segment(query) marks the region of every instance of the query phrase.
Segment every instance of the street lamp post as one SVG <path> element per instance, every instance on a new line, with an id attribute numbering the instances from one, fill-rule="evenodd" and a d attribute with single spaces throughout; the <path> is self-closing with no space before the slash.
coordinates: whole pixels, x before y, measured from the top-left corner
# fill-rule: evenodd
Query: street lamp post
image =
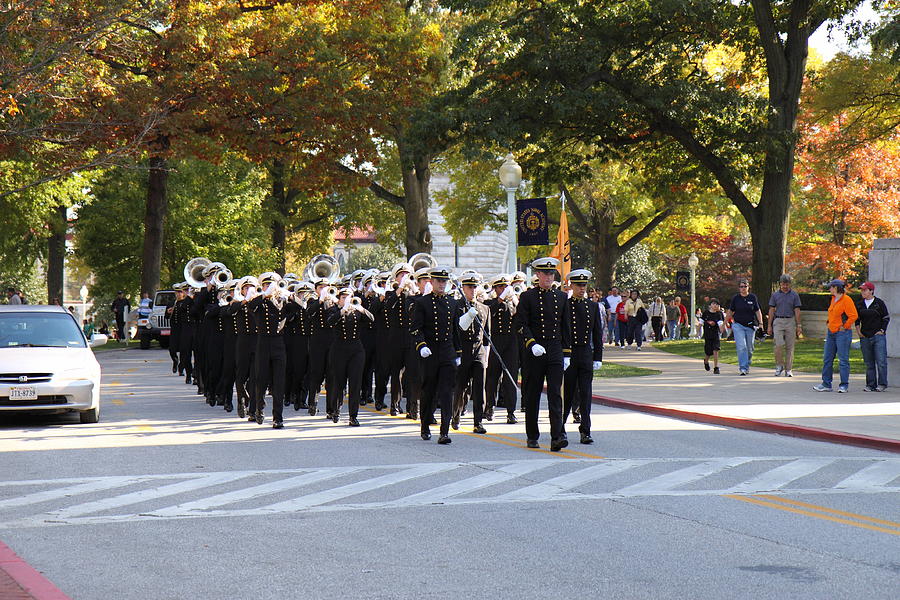
<path id="1" fill-rule="evenodd" d="M 521 184 L 522 174 L 521 166 L 517 164 L 512 153 L 508 153 L 504 162 L 499 169 L 499 176 L 502 188 L 507 192 L 507 224 L 508 246 L 508 271 L 513 274 L 517 269 L 517 251 L 515 194 Z"/>
<path id="2" fill-rule="evenodd" d="M 692 252 L 687 262 L 690 269 L 691 275 L 690 305 L 691 303 L 690 327 L 689 331 L 693 332 L 693 325 L 696 319 L 696 310 L 695 279 L 696 270 L 699 264 L 699 260 L 695 253 Z M 699 330 L 698 332 L 698 338 L 699 336 Z"/>
<path id="3" fill-rule="evenodd" d="M 80 289 L 80 295 L 82 306 L 82 320 L 86 319 L 86 300 L 88 296 L 88 290 L 86 286 L 82 285 Z"/>

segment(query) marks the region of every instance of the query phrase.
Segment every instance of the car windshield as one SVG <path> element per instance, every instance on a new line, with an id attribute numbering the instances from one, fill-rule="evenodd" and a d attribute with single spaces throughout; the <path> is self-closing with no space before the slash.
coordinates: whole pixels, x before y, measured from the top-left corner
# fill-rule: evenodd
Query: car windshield
<path id="1" fill-rule="evenodd" d="M 33 312 L 0 313 L 0 349 L 14 347 L 55 347 L 86 348 L 85 339 L 72 317 L 66 314 Z"/>
<path id="2" fill-rule="evenodd" d="M 170 291 L 164 292 L 157 292 L 155 296 L 155 306 L 173 306 L 176 301 L 176 297 L 175 293 Z"/>

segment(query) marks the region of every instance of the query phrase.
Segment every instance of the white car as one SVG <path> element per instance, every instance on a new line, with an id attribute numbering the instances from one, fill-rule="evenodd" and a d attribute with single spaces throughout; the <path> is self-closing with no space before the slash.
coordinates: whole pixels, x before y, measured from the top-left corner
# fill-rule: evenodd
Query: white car
<path id="1" fill-rule="evenodd" d="M 19 305 L 0 306 L 0 414 L 8 411 L 79 412 L 81 423 L 95 423 L 99 421 L 101 370 L 91 348 L 106 343 L 108 337 L 97 333 L 89 343 L 73 316 L 61 306 Z"/>

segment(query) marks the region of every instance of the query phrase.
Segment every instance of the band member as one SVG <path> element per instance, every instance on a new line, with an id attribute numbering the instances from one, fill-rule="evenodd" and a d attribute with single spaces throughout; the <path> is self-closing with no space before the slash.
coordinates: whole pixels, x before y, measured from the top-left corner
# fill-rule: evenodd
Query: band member
<path id="1" fill-rule="evenodd" d="M 484 380 L 488 349 L 488 325 L 490 314 L 488 307 L 475 299 L 476 290 L 481 282 L 481 277 L 477 272 L 467 271 L 461 276 L 459 282 L 462 289 L 462 299 L 457 301 L 456 318 L 460 331 L 461 363 L 457 370 L 451 427 L 458 430 L 460 418 L 466 403 L 465 392 L 467 388 L 473 404 L 474 432 L 480 434 L 487 433 L 482 424 L 484 409 Z"/>
<path id="2" fill-rule="evenodd" d="M 404 366 L 402 378 L 402 388 L 406 401 L 406 418 L 414 420 L 418 414 L 422 385 L 422 378 L 421 367 L 418 355 L 410 336 L 409 329 L 404 330 L 406 337 L 405 343 L 407 350 L 404 359 Z M 409 292 L 402 296 L 405 311 L 411 323 L 415 303 L 417 299 L 431 291 L 431 285 L 430 268 L 425 267 L 416 271 L 414 275 L 415 287 L 409 285 Z"/>
<path id="3" fill-rule="evenodd" d="M 309 350 L 309 342 L 311 334 L 311 328 L 306 310 L 308 305 L 308 296 L 314 293 L 314 287 L 307 283 L 301 283 L 298 292 L 293 294 L 290 300 L 286 301 L 285 308 L 286 323 L 284 333 L 287 356 L 286 386 L 285 405 L 293 404 L 294 411 L 298 411 L 302 408 L 308 408 L 307 401 L 308 390 Z"/>
<path id="4" fill-rule="evenodd" d="M 374 327 L 375 335 L 375 349 L 374 368 L 375 372 L 374 407 L 377 412 L 386 407 L 384 400 L 387 393 L 387 387 L 390 376 L 390 324 L 389 314 L 385 304 L 385 290 L 390 274 L 386 272 L 379 275 L 373 285 L 370 292 L 368 309 L 375 319 Z"/>
<path id="5" fill-rule="evenodd" d="M 516 329 L 525 338 L 523 371 L 524 387 L 523 399 L 526 410 L 526 424 L 527 444 L 528 448 L 539 448 L 539 436 L 538 418 L 542 388 L 546 379 L 548 404 L 551 432 L 551 451 L 558 451 L 568 446 L 562 416 L 561 386 L 563 375 L 562 331 L 563 311 L 567 295 L 553 287 L 558 260 L 549 257 L 534 260 L 531 267 L 537 272 L 538 286 L 525 291 L 521 294 L 515 316 Z"/>
<path id="6" fill-rule="evenodd" d="M 175 308 L 178 303 L 184 296 L 180 283 L 172 286 L 176 296 L 176 301 L 170 306 L 166 308 L 165 313 L 169 320 L 170 327 L 169 344 L 168 348 L 170 357 L 172 361 L 172 374 L 177 373 L 183 376 L 183 370 L 179 371 L 180 360 L 179 360 L 181 324 L 179 320 L 179 315 L 175 312 Z"/>
<path id="7" fill-rule="evenodd" d="M 374 401 L 373 390 L 373 380 L 376 370 L 376 325 L 374 321 L 367 321 L 362 324 L 360 335 L 365 354 L 360 395 L 360 405 L 365 405 Z M 373 289 L 375 282 L 376 271 L 372 271 L 365 274 L 360 283 L 360 288 L 355 295 L 361 299 L 363 307 L 376 318 L 376 309 L 380 310 L 380 303 Z"/>
<path id="8" fill-rule="evenodd" d="M 456 321 L 456 302 L 445 293 L 447 282 L 450 276 L 446 269 L 434 268 L 431 272 L 433 292 L 416 299 L 410 331 L 421 361 L 424 381 L 420 409 L 421 436 L 424 441 L 431 439 L 429 415 L 433 414 L 436 402 L 441 409 L 441 418 L 439 444 L 450 444 L 449 430 L 451 417 L 451 399 L 456 369 L 461 363 L 461 351 L 458 327 Z"/>
<path id="9" fill-rule="evenodd" d="M 325 380 L 328 374 L 328 362 L 329 349 L 333 341 L 334 335 L 332 327 L 328 325 L 326 312 L 333 302 L 329 294 L 334 291 L 330 288 L 327 280 L 319 280 L 316 284 L 315 292 L 316 296 L 308 301 L 307 308 L 307 315 L 310 328 L 309 348 L 314 350 L 309 355 L 309 385 L 307 405 L 309 415 L 314 417 L 317 413 L 317 398 L 323 383 L 326 383 L 326 406 L 330 387 Z"/>
<path id="10" fill-rule="evenodd" d="M 365 360 L 365 353 L 360 337 L 362 329 L 366 322 L 372 322 L 373 316 L 363 308 L 361 300 L 355 296 L 352 289 L 345 288 L 340 291 L 338 304 L 328 309 L 328 322 L 335 332 L 335 338 L 330 349 L 329 366 L 331 373 L 329 385 L 334 388 L 333 393 L 327 396 L 328 405 L 327 410 L 336 424 L 339 420 L 340 408 L 343 399 L 344 389 L 348 389 L 349 426 L 359 426 L 358 414 L 363 365 Z"/>
<path id="11" fill-rule="evenodd" d="M 245 279 L 241 285 L 239 292 L 242 298 L 241 302 L 235 304 L 232 309 L 237 329 L 237 337 L 235 343 L 235 386 L 237 391 L 238 405 L 237 410 L 239 418 L 245 418 L 249 413 L 249 420 L 256 421 L 256 389 L 255 362 L 258 333 L 256 319 L 250 308 L 249 303 L 257 293 L 254 281 Z"/>
<path id="12" fill-rule="evenodd" d="M 485 385 L 486 397 L 485 419 L 491 420 L 499 389 L 502 401 L 501 407 L 507 410 L 507 423 L 514 424 L 518 421 L 515 415 L 518 391 L 515 379 L 519 369 L 519 338 L 513 326 L 513 322 L 518 298 L 504 276 L 500 275 L 490 280 L 495 297 L 486 301 L 490 314 L 490 333 L 494 348 L 489 354 Z"/>
<path id="13" fill-rule="evenodd" d="M 225 412 L 232 412 L 234 408 L 233 403 L 233 393 L 236 376 L 236 354 L 237 326 L 232 308 L 234 291 L 233 286 L 220 292 L 220 316 L 223 326 L 222 371 L 217 392 L 220 404 L 224 406 Z"/>
<path id="14" fill-rule="evenodd" d="M 510 286 L 515 287 L 528 288 L 527 275 L 521 271 L 517 271 L 510 276 Z M 521 334 L 517 332 L 518 338 L 519 359 L 518 363 L 520 370 L 524 366 L 525 350 L 525 340 Z M 521 389 L 524 390 L 525 388 L 527 374 L 522 369 L 521 374 L 522 384 Z M 525 401 L 524 394 L 521 394 L 520 407 L 520 412 L 525 413 Z M 518 375 L 516 372 L 513 372 L 514 377 Z M 537 275 L 534 275 L 534 279 L 536 280 Z"/>
<path id="15" fill-rule="evenodd" d="M 408 312 L 409 306 L 405 299 L 411 294 L 413 283 L 411 279 L 412 267 L 406 263 L 400 263 L 392 269 L 393 289 L 386 290 L 383 309 L 386 313 L 388 324 L 386 347 L 386 354 L 387 368 L 390 381 L 391 399 L 390 413 L 393 417 L 401 411 L 400 403 L 401 393 L 401 372 L 404 366 L 409 340 L 410 313 Z"/>
<path id="16" fill-rule="evenodd" d="M 580 443 L 585 444 L 593 443 L 591 436 L 591 420 L 590 416 L 593 372 L 601 367 L 603 344 L 599 305 L 594 301 L 587 298 L 587 284 L 592 275 L 590 271 L 583 269 L 571 271 L 567 279 L 571 286 L 572 294 L 565 302 L 562 332 L 564 379 L 564 404 L 563 423 L 571 410 L 577 405 L 580 416 Z"/>
<path id="17" fill-rule="evenodd" d="M 267 273 L 260 277 L 260 283 L 263 288 L 263 294 L 255 297 L 249 303 L 250 309 L 256 314 L 258 332 L 256 356 L 257 387 L 256 392 L 255 421 L 262 425 L 266 390 L 270 389 L 272 396 L 273 429 L 283 429 L 283 402 L 285 385 L 286 353 L 282 332 L 284 325 L 284 300 L 277 285 L 277 273 Z"/>
<path id="18" fill-rule="evenodd" d="M 180 290 L 181 298 L 176 302 L 173 313 L 177 315 L 180 326 L 180 330 L 178 338 L 179 374 L 183 373 L 185 377 L 185 384 L 193 383 L 194 364 L 193 359 L 194 347 L 197 325 L 192 315 L 192 309 L 194 301 L 190 289 L 187 285 L 183 285 Z"/>
<path id="19" fill-rule="evenodd" d="M 219 291 L 212 291 L 208 297 L 203 324 L 207 325 L 205 338 L 206 370 L 206 376 L 205 389 L 207 401 L 210 406 L 225 406 L 224 399 L 219 394 L 221 380 L 223 376 L 224 356 L 224 337 L 225 325 L 222 308 L 219 302 Z"/>

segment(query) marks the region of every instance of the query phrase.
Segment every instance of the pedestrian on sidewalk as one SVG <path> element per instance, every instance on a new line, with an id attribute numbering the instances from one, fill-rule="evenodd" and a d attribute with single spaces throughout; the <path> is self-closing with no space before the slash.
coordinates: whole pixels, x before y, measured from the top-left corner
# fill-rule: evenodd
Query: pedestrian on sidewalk
<path id="1" fill-rule="evenodd" d="M 720 335 L 724 333 L 725 327 L 725 316 L 722 312 L 718 299 L 712 298 L 709 302 L 708 309 L 701 314 L 702 330 L 702 335 L 704 342 L 704 367 L 706 371 L 710 371 L 709 359 L 713 358 L 714 367 L 713 374 L 719 374 L 720 370 L 718 364 L 719 360 L 720 342 Z"/>
<path id="2" fill-rule="evenodd" d="M 616 320 L 616 335 L 615 340 L 617 346 L 624 348 L 627 335 L 628 321 L 628 316 L 626 310 L 626 304 L 627 300 L 623 299 L 617 306 L 615 310 Z"/>
<path id="3" fill-rule="evenodd" d="M 673 297 L 666 307 L 666 324 L 669 341 L 674 341 L 676 338 L 676 330 L 678 326 L 678 321 L 680 317 L 680 311 L 676 305 Z"/>
<path id="4" fill-rule="evenodd" d="M 742 377 L 748 374 L 752 361 L 752 357 L 754 349 L 756 328 L 762 324 L 762 313 L 757 297 L 749 291 L 749 282 L 742 278 L 739 282 L 739 293 L 732 298 L 727 311 L 726 320 L 732 323 L 732 327 L 739 364 L 739 373 Z"/>
<path id="5" fill-rule="evenodd" d="M 619 341 L 618 330 L 618 324 L 617 320 L 614 316 L 619 305 L 623 301 L 619 292 L 619 288 L 613 285 L 605 299 L 605 304 L 608 314 L 607 324 L 608 328 L 608 342 L 615 345 Z"/>
<path id="6" fill-rule="evenodd" d="M 130 305 L 124 294 L 124 290 L 117 291 L 117 297 L 113 301 L 110 306 L 115 318 L 116 324 L 116 339 L 120 342 L 125 339 L 125 325 L 126 319 L 130 310 Z"/>
<path id="7" fill-rule="evenodd" d="M 640 296 L 640 292 L 636 288 L 629 291 L 629 297 L 625 303 L 625 311 L 627 318 L 627 332 L 626 337 L 629 348 L 635 341 L 637 344 L 637 350 L 641 350 L 643 335 L 643 326 L 648 320 L 645 306 Z M 643 310 L 643 315 L 638 314 Z"/>
<path id="8" fill-rule="evenodd" d="M 780 289 L 771 295 L 769 303 L 767 334 L 774 338 L 775 376 L 779 376 L 783 374 L 787 377 L 792 377 L 792 367 L 795 343 L 796 338 L 802 333 L 801 322 L 801 300 L 796 291 L 792 290 L 792 277 L 784 273 L 779 279 Z"/>
<path id="9" fill-rule="evenodd" d="M 675 304 L 679 311 L 679 318 L 676 329 L 676 339 L 682 339 L 682 327 L 689 324 L 688 314 L 686 306 L 683 304 L 680 296 L 675 296 Z"/>
<path id="10" fill-rule="evenodd" d="M 862 298 L 856 304 L 858 316 L 856 323 L 856 329 L 860 339 L 860 347 L 866 366 L 866 386 L 863 390 L 868 392 L 885 390 L 887 386 L 887 355 L 886 330 L 890 320 L 888 308 L 882 299 L 875 296 L 875 286 L 870 282 L 866 282 L 860 286 Z"/>
<path id="11" fill-rule="evenodd" d="M 839 279 L 834 279 L 828 284 L 832 297 L 828 312 L 827 324 L 828 328 L 823 354 L 822 382 L 812 389 L 819 392 L 832 392 L 833 368 L 833 362 L 836 354 L 839 361 L 839 369 L 840 381 L 838 393 L 846 393 L 849 389 L 849 377 L 850 373 L 849 352 L 852 339 L 852 328 L 859 317 L 853 301 L 845 294 L 845 282 Z"/>
<path id="12" fill-rule="evenodd" d="M 661 297 L 660 296 L 656 296 L 650 306 L 649 312 L 654 336 L 654 342 L 660 342 L 663 338 L 663 323 L 666 317 L 666 307 Z"/>

